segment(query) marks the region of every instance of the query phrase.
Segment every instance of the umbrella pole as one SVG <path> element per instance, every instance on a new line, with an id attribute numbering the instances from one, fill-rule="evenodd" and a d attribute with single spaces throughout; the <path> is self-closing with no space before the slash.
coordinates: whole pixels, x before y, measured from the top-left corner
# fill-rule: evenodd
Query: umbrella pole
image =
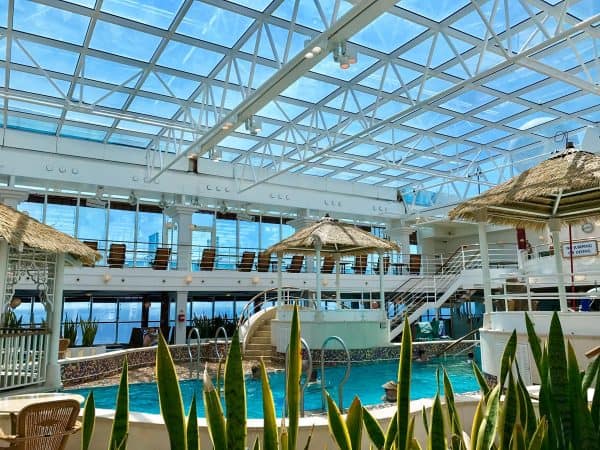
<path id="1" fill-rule="evenodd" d="M 315 262 L 316 284 L 316 289 L 315 297 L 316 305 L 315 309 L 320 310 L 321 308 L 321 242 L 318 240 L 316 240 L 315 247 Z"/>
<path id="2" fill-rule="evenodd" d="M 283 302 L 282 295 L 282 259 L 283 255 L 279 252 L 277 255 L 277 302 L 278 306 L 282 306 Z"/>
<path id="3" fill-rule="evenodd" d="M 489 264 L 489 250 L 487 237 L 486 222 L 478 222 L 478 229 L 480 245 L 480 255 L 482 267 L 482 278 L 484 290 L 484 297 L 485 313 L 489 313 L 493 312 L 493 307 L 491 295 L 491 278 Z"/>
<path id="4" fill-rule="evenodd" d="M 566 292 L 564 280 L 564 274 L 561 254 L 560 241 L 560 222 L 555 219 L 549 220 L 549 226 L 551 233 L 554 250 L 555 267 L 557 276 L 557 284 L 559 299 L 560 311 L 564 312 L 568 311 L 566 296 Z"/>
<path id="5" fill-rule="evenodd" d="M 379 251 L 379 277 L 380 299 L 380 308 L 383 312 L 385 309 L 385 303 L 384 280 L 384 256 L 383 251 Z"/>
<path id="6" fill-rule="evenodd" d="M 336 253 L 335 257 L 336 265 L 336 276 L 335 280 L 336 286 L 336 309 L 341 309 L 341 300 L 340 279 L 340 254 Z"/>

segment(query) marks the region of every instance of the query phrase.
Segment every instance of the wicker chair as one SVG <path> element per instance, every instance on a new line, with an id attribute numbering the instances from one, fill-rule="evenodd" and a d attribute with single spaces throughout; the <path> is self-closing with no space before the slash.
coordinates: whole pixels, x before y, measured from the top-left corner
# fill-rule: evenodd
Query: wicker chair
<path id="1" fill-rule="evenodd" d="M 264 252 L 260 252 L 258 256 L 257 265 L 257 271 L 260 272 L 269 272 L 271 261 L 271 255 Z"/>
<path id="2" fill-rule="evenodd" d="M 64 449 L 69 435 L 78 431 L 81 427 L 81 423 L 76 420 L 80 409 L 79 403 L 75 400 L 59 400 L 37 403 L 26 406 L 20 411 L 13 423 L 15 434 L 7 435 L 1 432 L 0 439 L 9 443 L 11 449 L 24 450 L 60 450 Z"/>
<path id="3" fill-rule="evenodd" d="M 204 248 L 202 254 L 200 265 L 200 271 L 210 271 L 214 270 L 215 261 L 216 257 L 216 248 Z"/>
<path id="4" fill-rule="evenodd" d="M 160 247 L 157 248 L 154 260 L 151 263 L 151 267 L 155 270 L 167 270 L 170 258 L 171 249 L 167 247 Z"/>
<path id="5" fill-rule="evenodd" d="M 323 261 L 321 269 L 321 273 L 331 274 L 333 271 L 335 265 L 335 261 L 334 257 L 330 255 L 326 255 L 323 259 Z"/>
<path id="6" fill-rule="evenodd" d="M 108 260 L 108 266 L 111 268 L 123 268 L 125 262 L 126 246 L 125 244 L 112 243 L 110 246 Z"/>
<path id="7" fill-rule="evenodd" d="M 238 271 L 243 272 L 249 272 L 252 270 L 254 263 L 255 256 L 255 252 L 249 251 L 244 251 L 241 258 L 240 262 L 237 266 Z"/>
<path id="8" fill-rule="evenodd" d="M 301 271 L 304 260 L 304 255 L 293 255 L 290 263 L 287 267 L 286 271 L 289 273 L 300 273 Z"/>

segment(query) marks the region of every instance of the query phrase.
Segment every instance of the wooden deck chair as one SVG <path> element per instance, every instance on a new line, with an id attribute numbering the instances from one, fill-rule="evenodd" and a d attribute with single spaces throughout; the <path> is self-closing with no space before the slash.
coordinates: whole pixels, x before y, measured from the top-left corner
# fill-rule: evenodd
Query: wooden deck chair
<path id="1" fill-rule="evenodd" d="M 383 273 L 384 275 L 388 273 L 389 268 L 390 264 L 390 257 L 388 256 L 384 256 L 383 259 Z M 377 265 L 373 266 L 373 270 L 375 274 L 379 274 L 380 261 L 378 260 Z"/>
<path id="2" fill-rule="evenodd" d="M 269 272 L 271 260 L 271 255 L 264 252 L 260 252 L 258 256 L 257 265 L 257 271 L 260 272 Z"/>
<path id="3" fill-rule="evenodd" d="M 200 265 L 200 271 L 213 271 L 215 263 L 216 255 L 216 248 L 204 248 L 202 254 Z"/>
<path id="4" fill-rule="evenodd" d="M 409 263 L 408 267 L 410 275 L 411 274 L 420 274 L 421 270 L 421 255 L 419 254 L 411 254 L 409 257 Z"/>
<path id="5" fill-rule="evenodd" d="M 83 241 L 84 245 L 85 245 L 95 251 L 98 251 L 98 242 L 96 241 Z M 83 263 L 82 265 L 85 267 L 93 267 L 96 265 L 93 263 Z"/>
<path id="6" fill-rule="evenodd" d="M 108 260 L 108 264 L 110 268 L 123 268 L 125 262 L 126 246 L 125 244 L 112 243 L 110 246 Z"/>
<path id="7" fill-rule="evenodd" d="M 333 256 L 331 255 L 326 255 L 323 259 L 323 263 L 321 269 L 321 273 L 325 273 L 329 274 L 333 273 L 333 270 L 335 265 L 335 261 Z"/>
<path id="8" fill-rule="evenodd" d="M 355 258 L 354 264 L 352 268 L 355 274 L 364 274 L 366 273 L 367 261 L 367 255 L 356 255 Z"/>
<path id="9" fill-rule="evenodd" d="M 249 251 L 244 251 L 242 255 L 242 257 L 240 261 L 236 266 L 239 272 L 249 272 L 252 270 L 254 263 L 255 256 L 255 252 Z"/>
<path id="10" fill-rule="evenodd" d="M 66 400 L 50 401 L 37 403 L 26 406 L 21 410 L 16 418 L 14 430 L 14 435 L 1 434 L 0 439 L 9 442 L 11 449 L 26 450 L 63 450 L 70 434 L 77 432 L 81 427 L 81 423 L 76 420 L 80 409 L 79 403 L 75 400 Z"/>
<path id="11" fill-rule="evenodd" d="M 156 251 L 155 257 L 151 264 L 152 269 L 157 270 L 167 270 L 169 264 L 171 249 L 167 247 L 159 247 Z"/>
<path id="12" fill-rule="evenodd" d="M 301 271 L 304 260 L 304 255 L 293 255 L 292 259 L 290 263 L 287 267 L 286 271 L 290 273 L 300 273 Z"/>

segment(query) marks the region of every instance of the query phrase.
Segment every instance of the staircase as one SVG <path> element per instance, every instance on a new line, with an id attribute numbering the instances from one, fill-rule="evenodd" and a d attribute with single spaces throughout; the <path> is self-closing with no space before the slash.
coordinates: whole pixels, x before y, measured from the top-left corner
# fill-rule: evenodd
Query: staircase
<path id="1" fill-rule="evenodd" d="M 246 344 L 244 354 L 243 356 L 245 360 L 258 360 L 262 357 L 266 362 L 271 360 L 273 349 L 271 342 L 271 320 L 268 319 L 261 322 L 253 331 Z"/>
<path id="2" fill-rule="evenodd" d="M 446 302 L 461 286 L 461 276 L 464 270 L 481 268 L 481 258 L 478 246 L 460 246 L 435 273 L 410 278 L 395 290 L 388 300 L 388 314 L 391 320 L 390 329 L 390 338 L 395 340 L 402 332 L 404 319 L 406 316 L 411 324 L 418 320 L 428 309 L 437 308 Z"/>

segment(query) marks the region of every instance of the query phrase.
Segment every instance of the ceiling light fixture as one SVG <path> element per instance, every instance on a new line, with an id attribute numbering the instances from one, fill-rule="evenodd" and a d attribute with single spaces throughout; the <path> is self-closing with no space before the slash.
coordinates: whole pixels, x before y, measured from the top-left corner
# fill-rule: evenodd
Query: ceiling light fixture
<path id="1" fill-rule="evenodd" d="M 339 63 L 341 69 L 345 70 L 357 62 L 357 54 L 356 49 L 351 45 L 344 41 L 336 45 L 333 51 L 333 57 L 335 62 Z"/>
<path id="2" fill-rule="evenodd" d="M 245 125 L 245 129 L 250 132 L 251 135 L 256 136 L 261 130 L 262 125 L 261 121 L 258 117 L 254 116 L 252 116 L 247 119 L 246 120 Z"/>
<path id="3" fill-rule="evenodd" d="M 238 118 L 236 114 L 234 114 L 224 120 L 221 126 L 222 130 L 229 130 L 235 127 L 236 123 L 237 125 Z"/>
<path id="4" fill-rule="evenodd" d="M 323 45 L 319 42 L 312 45 L 310 45 L 312 41 L 313 40 L 308 39 L 306 40 L 305 41 L 305 47 L 307 47 L 304 57 L 307 59 L 311 59 L 320 54 L 323 50 Z"/>

